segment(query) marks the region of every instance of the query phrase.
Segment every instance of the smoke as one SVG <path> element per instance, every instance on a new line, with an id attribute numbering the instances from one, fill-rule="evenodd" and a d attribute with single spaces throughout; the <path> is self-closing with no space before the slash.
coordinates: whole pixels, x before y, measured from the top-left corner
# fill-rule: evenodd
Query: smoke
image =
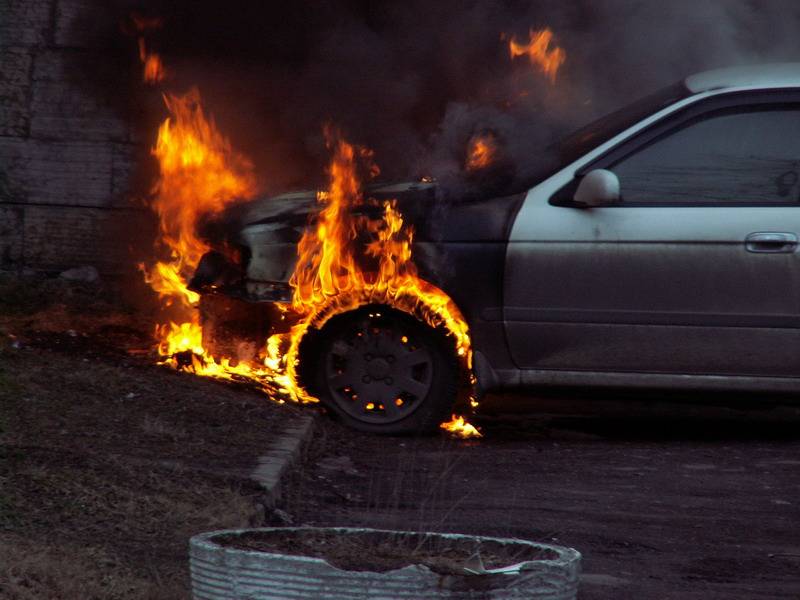
<path id="1" fill-rule="evenodd" d="M 476 132 L 489 130 L 500 139 L 511 177 L 519 179 L 550 159 L 545 149 L 557 137 L 602 114 L 694 72 L 728 65 L 800 59 L 800 5 L 794 0 L 647 1 L 643 0 L 553 0 L 480 2 L 476 0 L 300 1 L 279 3 L 190 0 L 117 1 L 113 9 L 119 22 L 132 11 L 164 18 L 164 28 L 149 37 L 149 47 L 161 53 L 172 77 L 165 86 L 178 92 L 198 84 L 209 109 L 237 147 L 254 159 L 267 191 L 314 185 L 323 173 L 326 154 L 321 131 L 325 121 L 337 124 L 352 141 L 373 148 L 386 179 L 432 174 L 449 183 L 461 180 L 466 143 Z M 554 85 L 524 59 L 511 60 L 501 34 L 525 37 L 530 28 L 550 27 L 568 56 Z M 137 101 L 151 108 L 153 92 L 141 91 Z M 129 50 L 132 61 L 137 59 L 132 40 Z"/>

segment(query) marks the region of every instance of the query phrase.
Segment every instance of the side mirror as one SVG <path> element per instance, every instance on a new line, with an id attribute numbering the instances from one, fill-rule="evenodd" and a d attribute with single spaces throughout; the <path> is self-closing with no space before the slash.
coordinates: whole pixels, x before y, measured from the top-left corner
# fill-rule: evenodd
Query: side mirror
<path id="1" fill-rule="evenodd" d="M 586 174 L 581 180 L 575 193 L 574 198 L 575 203 L 588 207 L 596 207 L 610 204 L 618 202 L 620 198 L 620 185 L 618 177 L 613 172 L 603 169 L 595 169 Z"/>

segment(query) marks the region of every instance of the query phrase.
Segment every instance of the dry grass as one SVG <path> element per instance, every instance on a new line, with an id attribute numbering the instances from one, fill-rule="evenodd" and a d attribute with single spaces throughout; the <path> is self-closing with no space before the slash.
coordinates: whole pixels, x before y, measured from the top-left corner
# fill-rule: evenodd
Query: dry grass
<path id="1" fill-rule="evenodd" d="M 165 437 L 175 441 L 186 439 L 188 436 L 186 429 L 182 427 L 167 423 L 162 419 L 146 414 L 141 424 L 141 431 L 146 434 L 161 437 Z"/>
<path id="2" fill-rule="evenodd" d="M 224 385 L 151 365 L 149 357 L 137 350 L 149 343 L 148 331 L 104 301 L 97 312 L 89 299 L 93 292 L 50 281 L 33 290 L 0 280 L 0 396 L 0 596 L 3 600 L 168 599 L 189 597 L 188 538 L 203 531 L 261 524 L 256 508 L 262 490 L 244 477 L 272 438 L 298 411 L 277 405 L 245 386 Z"/>
<path id="3" fill-rule="evenodd" d="M 118 557 L 101 548 L 93 547 L 37 544 L 14 536 L 2 536 L 0 540 L 0 590 L 4 599 L 11 600 L 80 599 L 87 600 L 109 600 L 150 599 L 169 600 L 187 597 L 184 590 L 175 582 L 165 585 L 137 575 Z"/>

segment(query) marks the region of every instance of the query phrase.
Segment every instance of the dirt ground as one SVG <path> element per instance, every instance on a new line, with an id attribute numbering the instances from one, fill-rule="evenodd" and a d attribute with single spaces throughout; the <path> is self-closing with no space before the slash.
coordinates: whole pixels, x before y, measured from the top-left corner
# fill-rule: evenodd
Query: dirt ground
<path id="1" fill-rule="evenodd" d="M 800 594 L 800 416 L 796 407 L 753 410 L 718 406 L 705 409 L 652 398 L 576 405 L 560 415 L 534 412 L 553 400 L 532 395 L 491 399 L 497 410 L 517 407 L 517 414 L 497 414 L 481 419 L 485 437 L 478 441 L 462 442 L 440 438 L 414 439 L 358 435 L 326 422 L 308 453 L 305 469 L 295 473 L 285 509 L 300 523 L 323 526 L 362 526 L 393 529 L 442 531 L 524 538 L 576 547 L 584 556 L 580 598 L 587 600 L 661 599 L 690 600 L 798 599 Z"/>
<path id="2" fill-rule="evenodd" d="M 246 478 L 274 434 L 299 414 L 299 408 L 275 404 L 247 385 L 211 381 L 155 365 L 147 318 L 122 310 L 111 292 L 42 280 L 26 290 L 13 284 L 0 285 L 0 595 L 4 600 L 188 598 L 188 538 L 195 533 L 230 527 L 262 524 L 261 491 Z"/>

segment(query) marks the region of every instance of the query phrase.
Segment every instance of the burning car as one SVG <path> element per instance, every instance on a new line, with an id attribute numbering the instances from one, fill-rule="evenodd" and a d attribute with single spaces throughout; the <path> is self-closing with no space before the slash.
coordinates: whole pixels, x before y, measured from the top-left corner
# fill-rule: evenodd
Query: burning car
<path id="1" fill-rule="evenodd" d="M 374 301 L 337 307 L 333 315 L 310 322 L 298 346 L 298 377 L 308 391 L 348 424 L 366 431 L 405 432 L 434 427 L 451 413 L 459 387 L 471 366 L 479 391 L 528 385 L 576 385 L 800 391 L 797 362 L 800 351 L 800 266 L 797 249 L 800 226 L 800 64 L 722 69 L 695 75 L 587 126 L 552 149 L 557 159 L 540 170 L 522 192 L 500 194 L 484 193 L 442 202 L 435 182 L 365 186 L 359 202 L 347 206 L 350 219 L 365 223 L 385 220 L 390 211 L 412 225 L 415 278 L 452 302 L 469 330 L 474 364 L 459 362 L 460 341 L 411 308 Z M 234 344 L 229 354 L 263 346 L 269 334 L 292 326 L 287 308 L 293 301 L 292 277 L 301 267 L 303 238 L 326 209 L 314 193 L 296 193 L 254 200 L 241 208 L 216 237 L 222 241 L 201 259 L 189 288 L 200 294 L 207 346 Z M 330 232 L 317 225 L 317 243 L 324 244 Z M 349 232 L 348 243 L 359 243 L 358 234 Z"/>

